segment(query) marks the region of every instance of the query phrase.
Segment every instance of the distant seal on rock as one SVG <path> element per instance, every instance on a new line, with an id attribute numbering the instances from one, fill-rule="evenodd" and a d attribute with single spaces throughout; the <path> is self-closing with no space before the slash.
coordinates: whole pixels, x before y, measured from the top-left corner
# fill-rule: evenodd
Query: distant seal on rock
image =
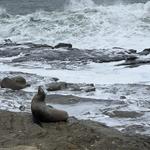
<path id="1" fill-rule="evenodd" d="M 14 90 L 19 90 L 24 88 L 28 86 L 29 85 L 18 83 L 20 82 L 17 82 L 14 80 L 10 78 L 7 77 L 5 78 L 1 81 L 1 87 L 4 88 L 8 88 Z"/>
<path id="2" fill-rule="evenodd" d="M 58 110 L 50 107 L 46 105 L 45 100 L 46 95 L 43 89 L 39 86 L 38 91 L 38 93 L 33 97 L 31 105 L 31 109 L 34 121 L 39 122 L 37 123 L 42 122 L 54 122 L 67 121 L 68 117 L 68 113 L 62 110 Z"/>

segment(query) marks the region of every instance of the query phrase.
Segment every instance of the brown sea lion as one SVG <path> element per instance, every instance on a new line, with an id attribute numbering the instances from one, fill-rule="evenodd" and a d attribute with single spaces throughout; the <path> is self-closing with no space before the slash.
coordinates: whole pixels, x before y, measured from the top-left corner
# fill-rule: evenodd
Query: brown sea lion
<path id="1" fill-rule="evenodd" d="M 67 121 L 68 117 L 68 113 L 62 110 L 58 110 L 50 107 L 46 105 L 45 100 L 46 95 L 43 89 L 39 86 L 38 91 L 38 93 L 33 97 L 31 105 L 31 109 L 33 117 L 36 121 L 41 122 L 54 122 Z"/>
<path id="2" fill-rule="evenodd" d="M 17 82 L 17 83 L 26 85 L 26 81 L 25 78 L 24 78 L 20 76 L 14 76 L 16 77 L 12 77 L 11 79 Z"/>
<path id="3" fill-rule="evenodd" d="M 4 88 L 8 88 L 14 90 L 19 90 L 24 88 L 28 86 L 26 84 L 22 84 L 17 82 L 14 80 L 7 77 L 5 78 L 1 81 L 1 87 Z"/>

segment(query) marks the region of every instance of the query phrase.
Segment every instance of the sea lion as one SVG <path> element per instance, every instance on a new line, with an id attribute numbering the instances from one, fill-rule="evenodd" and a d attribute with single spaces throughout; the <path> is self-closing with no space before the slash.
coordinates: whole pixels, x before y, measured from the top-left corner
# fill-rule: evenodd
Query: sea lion
<path id="1" fill-rule="evenodd" d="M 38 122 L 54 122 L 67 121 L 68 117 L 68 113 L 62 110 L 55 109 L 50 107 L 46 105 L 45 100 L 46 95 L 43 89 L 39 86 L 38 91 L 38 93 L 33 97 L 31 105 L 31 109 L 34 121 L 35 119 L 37 123 Z"/>
<path id="2" fill-rule="evenodd" d="M 1 81 L 1 88 L 8 88 L 14 90 L 19 90 L 24 88 L 28 86 L 26 84 L 22 84 L 17 82 L 14 80 L 7 77 L 5 78 Z"/>
<path id="3" fill-rule="evenodd" d="M 25 78 L 24 78 L 21 76 L 14 76 L 16 77 L 12 77 L 11 79 L 17 82 L 17 83 L 26 85 L 26 81 Z"/>

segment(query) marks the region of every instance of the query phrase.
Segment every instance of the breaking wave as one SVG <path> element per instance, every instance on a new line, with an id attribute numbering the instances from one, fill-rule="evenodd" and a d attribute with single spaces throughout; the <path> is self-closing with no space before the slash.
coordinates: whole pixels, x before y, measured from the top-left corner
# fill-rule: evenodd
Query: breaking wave
<path id="1" fill-rule="evenodd" d="M 23 15 L 12 15 L 7 12 L 4 8 L 0 8 L 0 43 L 4 42 L 4 39 L 10 39 L 15 42 L 25 42 L 44 43 L 48 44 L 53 45 L 60 42 L 67 42 L 72 43 L 74 47 L 83 48 L 108 48 L 116 46 L 120 47 L 129 48 L 141 49 L 149 47 L 150 33 L 150 2 L 145 3 L 121 4 L 121 3 L 113 5 L 98 5 L 91 0 L 70 0 L 65 6 L 65 10 L 61 11 L 49 11 L 39 10 L 35 12 L 29 14 Z"/>

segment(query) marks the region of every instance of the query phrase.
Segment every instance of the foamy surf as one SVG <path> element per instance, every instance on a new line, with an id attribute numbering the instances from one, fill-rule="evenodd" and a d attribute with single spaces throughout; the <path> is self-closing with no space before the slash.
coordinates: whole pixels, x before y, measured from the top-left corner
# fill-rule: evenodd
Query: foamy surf
<path id="1" fill-rule="evenodd" d="M 149 47 L 150 31 L 150 18 L 149 14 L 150 6 L 149 2 L 145 3 L 137 3 L 125 5 L 123 4 L 119 4 L 107 6 L 97 5 L 91 1 L 83 2 L 85 1 L 70 1 L 67 7 L 64 11 L 55 11 L 51 12 L 45 11 L 37 11 L 31 14 L 23 15 L 11 15 L 7 13 L 4 9 L 0 9 L 0 27 L 1 25 L 0 34 L 1 32 L 0 41 L 1 43 L 8 38 L 15 42 L 23 42 L 44 43 L 48 44 L 53 45 L 60 42 L 66 42 L 73 43 L 74 47 L 81 48 L 88 48 L 92 49 L 103 48 L 111 48 L 115 46 L 126 48 L 131 48 L 139 50 Z"/>

